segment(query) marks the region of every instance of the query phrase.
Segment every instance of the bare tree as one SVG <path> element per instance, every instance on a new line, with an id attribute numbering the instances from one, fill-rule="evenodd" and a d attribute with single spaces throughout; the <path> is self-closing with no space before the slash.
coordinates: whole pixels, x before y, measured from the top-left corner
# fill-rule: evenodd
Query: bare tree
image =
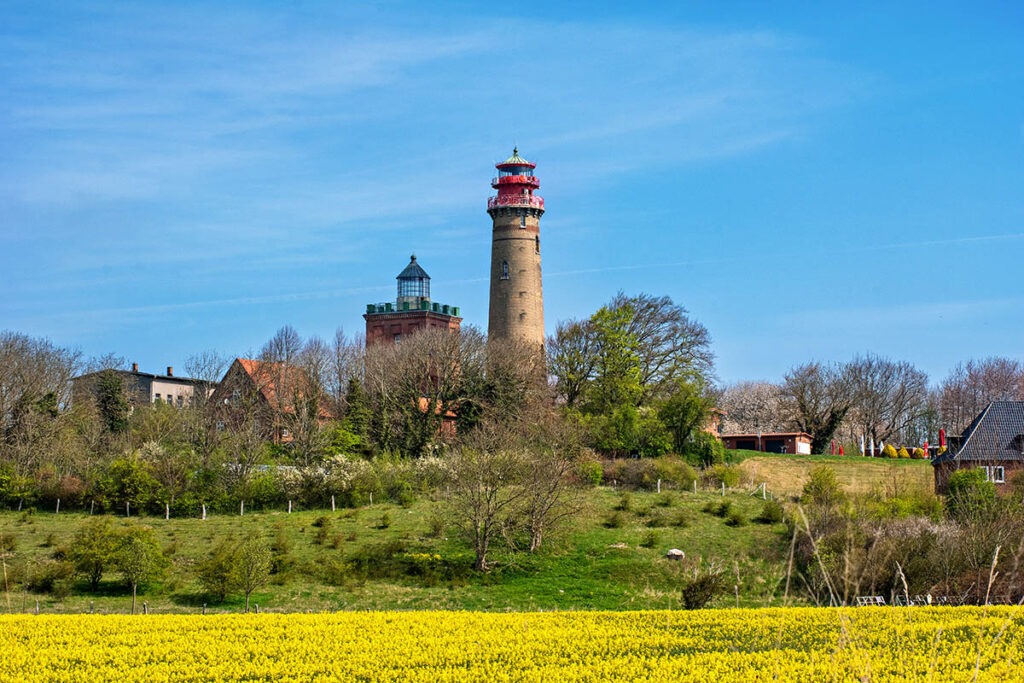
<path id="1" fill-rule="evenodd" d="M 812 435 L 812 452 L 822 453 L 844 419 L 852 404 L 848 381 L 843 366 L 837 364 L 827 365 L 817 362 L 811 362 L 792 369 L 785 375 L 781 391 L 781 397 L 788 422 L 791 426 Z"/>
<path id="2" fill-rule="evenodd" d="M 54 445 L 54 441 L 61 431 L 61 413 L 70 403 L 70 380 L 82 366 L 79 352 L 58 347 L 48 340 L 34 338 L 18 333 L 5 331 L 0 333 L 0 460 L 11 462 L 19 472 L 27 472 L 39 465 L 40 458 Z"/>
<path id="3" fill-rule="evenodd" d="M 190 355 L 186 360 L 184 367 L 186 375 L 200 382 L 198 386 L 194 387 L 192 400 L 190 406 L 194 408 L 204 408 L 208 398 L 230 364 L 230 360 L 213 349 Z"/>
<path id="4" fill-rule="evenodd" d="M 971 360 L 964 364 L 958 364 L 939 387 L 939 410 L 943 425 L 953 433 L 960 433 L 981 411 L 989 402 L 999 400 L 1024 400 L 1024 366 L 1014 360 L 998 357 L 979 360 Z"/>
<path id="5" fill-rule="evenodd" d="M 499 445 L 498 432 L 482 429 L 477 431 L 474 444 L 459 448 L 449 455 L 450 477 L 450 495 L 448 503 L 452 520 L 472 546 L 475 554 L 474 567 L 481 572 L 490 568 L 488 554 L 494 541 L 516 524 L 528 492 L 521 482 L 529 459 L 518 449 Z"/>
<path id="6" fill-rule="evenodd" d="M 906 438 L 908 430 L 926 415 L 928 408 L 927 375 L 907 362 L 896 362 L 871 354 L 852 360 L 845 368 L 847 386 L 853 400 L 850 412 L 850 418 L 856 426 L 856 432 L 872 438 L 876 442 Z"/>
<path id="7" fill-rule="evenodd" d="M 485 338 L 475 327 L 465 327 L 457 335 L 445 330 L 428 329 L 409 336 L 397 344 L 379 344 L 366 350 L 366 390 L 373 407 L 373 433 L 383 450 L 398 449 L 409 455 L 420 456 L 433 444 L 451 435 L 442 430 L 442 424 L 463 411 L 467 411 L 478 398 L 473 392 L 483 385 L 487 359 Z"/>

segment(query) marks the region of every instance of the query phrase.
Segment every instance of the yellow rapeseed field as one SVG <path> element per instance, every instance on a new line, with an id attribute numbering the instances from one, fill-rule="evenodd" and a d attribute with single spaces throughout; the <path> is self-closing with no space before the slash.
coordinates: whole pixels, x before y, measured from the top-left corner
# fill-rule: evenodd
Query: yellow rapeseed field
<path id="1" fill-rule="evenodd" d="M 835 609 L 793 608 L 742 610 L 526 613 L 503 614 L 460 612 L 126 616 L 0 616 L 0 681 L 24 683 L 63 681 L 131 683 L 169 681 L 468 681 L 832 681 L 1022 681 L 1021 613 L 1014 608 L 918 608 Z"/>

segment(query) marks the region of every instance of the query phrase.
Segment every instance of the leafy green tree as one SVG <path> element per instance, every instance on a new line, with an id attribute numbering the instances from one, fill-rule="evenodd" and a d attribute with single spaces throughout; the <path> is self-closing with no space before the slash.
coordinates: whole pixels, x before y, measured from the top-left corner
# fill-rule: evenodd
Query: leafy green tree
<path id="1" fill-rule="evenodd" d="M 136 452 L 113 460 L 108 466 L 97 483 L 97 498 L 112 510 L 122 510 L 127 502 L 133 510 L 143 510 L 152 503 L 159 487 L 158 483 L 151 475 L 146 465 L 139 457 Z"/>
<path id="2" fill-rule="evenodd" d="M 164 574 L 167 564 L 151 527 L 135 526 L 122 533 L 116 554 L 116 565 L 125 582 L 132 589 L 132 604 L 131 613 L 135 614 L 138 587 L 143 584 L 160 579 Z"/>
<path id="3" fill-rule="evenodd" d="M 245 611 L 249 612 L 250 596 L 254 591 L 264 585 L 268 581 L 273 563 L 272 553 L 267 543 L 261 537 L 251 537 L 237 547 L 234 560 L 234 571 L 238 587 L 245 594 Z"/>
<path id="4" fill-rule="evenodd" d="M 676 384 L 675 391 L 659 406 L 658 415 L 661 421 L 672 434 L 674 450 L 678 453 L 685 453 L 689 443 L 697 432 L 701 431 L 707 423 L 712 406 L 712 401 L 700 381 L 683 381 Z"/>
<path id="5" fill-rule="evenodd" d="M 126 432 L 129 426 L 129 419 L 130 407 L 125 386 L 121 376 L 112 370 L 104 370 L 99 373 L 96 382 L 96 405 L 103 423 L 107 431 L 113 434 L 120 434 Z"/>
<path id="6" fill-rule="evenodd" d="M 591 318 L 597 343 L 596 371 L 585 410 L 590 413 L 608 415 L 618 408 L 627 406 L 638 407 L 642 395 L 640 358 L 638 341 L 628 329 L 632 310 L 626 306 L 616 308 L 602 307 Z"/>
<path id="7" fill-rule="evenodd" d="M 233 540 L 223 539 L 213 548 L 207 558 L 200 562 L 197 569 L 197 577 L 204 590 L 218 602 L 224 602 L 230 593 L 234 591 L 237 584 L 235 572 L 235 558 L 237 545 Z"/>
<path id="8" fill-rule="evenodd" d="M 86 578 L 91 590 L 96 591 L 105 572 L 116 564 L 120 535 L 113 525 L 110 518 L 105 516 L 98 516 L 87 521 L 76 530 L 68 552 L 68 558 L 78 573 Z"/>

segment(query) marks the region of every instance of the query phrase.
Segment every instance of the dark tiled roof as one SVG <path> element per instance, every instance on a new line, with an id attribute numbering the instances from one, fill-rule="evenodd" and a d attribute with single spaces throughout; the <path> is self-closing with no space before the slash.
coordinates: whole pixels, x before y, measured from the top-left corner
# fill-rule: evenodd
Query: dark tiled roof
<path id="1" fill-rule="evenodd" d="M 429 275 L 425 271 L 417 262 L 415 255 L 412 255 L 410 263 L 407 266 L 397 277 L 397 279 L 413 279 L 424 278 L 429 279 Z"/>
<path id="2" fill-rule="evenodd" d="M 1014 461 L 1024 461 L 1024 401 L 996 401 L 989 404 L 972 422 L 964 431 L 960 439 L 960 445 L 955 452 L 949 451 L 935 460 L 935 464 L 942 462 L 989 461 L 995 460 Z"/>

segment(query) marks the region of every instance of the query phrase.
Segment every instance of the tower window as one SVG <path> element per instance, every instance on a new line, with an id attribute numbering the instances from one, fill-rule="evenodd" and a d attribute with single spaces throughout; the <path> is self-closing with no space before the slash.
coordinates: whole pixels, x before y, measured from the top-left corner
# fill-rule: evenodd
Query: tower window
<path id="1" fill-rule="evenodd" d="M 505 280 L 509 279 L 509 265 L 507 261 L 502 261 L 502 270 L 501 279 Z"/>
<path id="2" fill-rule="evenodd" d="M 526 215 L 520 216 L 520 227 L 525 229 L 526 225 L 526 216 L 524 216 Z"/>
<path id="3" fill-rule="evenodd" d="M 535 253 L 539 254 L 540 252 L 540 243 L 539 236 L 535 236 Z"/>

